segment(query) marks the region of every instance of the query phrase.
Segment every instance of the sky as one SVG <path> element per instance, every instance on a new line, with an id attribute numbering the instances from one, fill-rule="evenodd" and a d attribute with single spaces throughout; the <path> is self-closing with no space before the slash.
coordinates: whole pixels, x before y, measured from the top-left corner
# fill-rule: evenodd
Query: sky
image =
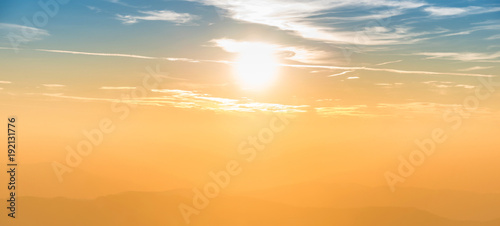
<path id="1" fill-rule="evenodd" d="M 373 185 L 386 185 L 383 172 L 397 168 L 399 154 L 406 156 L 415 146 L 413 140 L 425 137 L 436 127 L 458 125 L 458 120 L 467 121 L 444 150 L 461 150 L 438 156 L 408 185 L 482 191 L 500 191 L 500 185 L 480 176 L 487 170 L 499 168 L 490 161 L 499 155 L 493 149 L 499 143 L 490 137 L 500 119 L 500 95 L 484 85 L 496 80 L 500 60 L 500 2 L 492 0 L 427 1 L 413 0 L 324 0 L 296 1 L 274 0 L 233 1 L 217 0 L 156 1 L 106 0 L 26 1 L 3 0 L 0 4 L 0 102 L 2 115 L 15 114 L 26 122 L 25 138 L 35 142 L 26 144 L 25 161 L 31 164 L 47 164 L 64 161 L 67 146 L 74 146 L 83 138 L 82 131 L 95 128 L 103 117 L 111 118 L 118 129 L 81 167 L 87 171 L 100 172 L 110 162 L 130 176 L 129 168 L 143 166 L 141 162 L 157 158 L 171 160 L 153 161 L 153 167 L 192 181 L 204 181 L 209 169 L 232 154 L 241 140 L 267 123 L 269 113 L 283 113 L 297 115 L 297 124 L 273 148 L 289 150 L 288 163 L 280 162 L 285 169 L 295 168 L 322 177 L 345 171 L 377 172 L 373 181 L 371 173 L 350 177 L 345 181 Z M 275 185 L 307 180 L 311 175 L 298 173 L 292 179 L 270 174 L 269 184 Z M 464 115 L 463 108 L 478 91 L 490 94 Z M 459 178 L 449 176 L 454 172 L 470 172 L 463 177 L 479 181 L 472 185 Z M 251 188 L 260 186 L 249 180 L 238 188 Z M 198 166 L 195 170 L 182 164 L 191 161 Z M 262 174 L 264 168 L 255 170 L 255 178 Z M 318 149 L 316 156 L 304 150 Z M 105 172 L 119 174 L 109 167 Z M 449 114 L 458 118 L 443 119 Z M 371 147 L 378 147 L 377 155 Z"/>
<path id="2" fill-rule="evenodd" d="M 364 105 L 425 103 L 432 104 L 452 104 L 454 97 L 461 97 L 475 86 L 477 77 L 493 77 L 500 57 L 498 26 L 500 6 L 494 1 L 457 1 L 452 3 L 417 1 L 255 1 L 250 3 L 243 1 L 140 1 L 71 1 L 65 4 L 49 5 L 49 17 L 41 6 L 30 1 L 20 5 L 15 1 L 3 1 L 2 6 L 0 30 L 3 38 L 1 54 L 5 79 L 13 84 L 1 86 L 3 92 L 8 92 L 19 83 L 38 88 L 40 94 L 49 91 L 67 96 L 78 89 L 96 93 L 103 87 L 136 87 L 135 74 L 147 66 L 159 64 L 172 78 L 169 82 L 174 90 L 195 91 L 189 98 L 205 94 L 215 98 L 225 98 L 241 102 L 246 95 L 237 90 L 251 90 L 251 84 L 238 79 L 233 70 L 238 54 L 249 49 L 265 49 L 275 55 L 275 73 L 263 84 L 253 84 L 274 93 L 261 98 L 265 102 L 291 103 L 292 96 L 305 100 L 296 106 L 306 105 L 319 108 L 333 107 L 335 99 L 354 108 Z M 28 68 L 18 69 L 28 58 L 41 68 L 37 74 Z M 326 101 L 312 104 L 313 99 Z M 396 99 L 391 93 L 397 93 Z"/>

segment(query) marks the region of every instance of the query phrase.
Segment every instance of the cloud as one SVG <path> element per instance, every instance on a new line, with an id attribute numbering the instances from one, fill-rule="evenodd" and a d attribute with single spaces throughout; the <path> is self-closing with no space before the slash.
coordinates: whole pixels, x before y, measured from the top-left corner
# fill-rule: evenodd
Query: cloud
<path id="1" fill-rule="evenodd" d="M 466 61 L 487 62 L 500 62 L 495 60 L 500 58 L 500 52 L 492 53 L 482 53 L 464 52 L 458 53 L 460 52 L 422 52 L 420 53 L 415 53 L 415 55 L 420 55 L 427 56 L 427 59 L 443 59 L 447 60 Z"/>
<path id="2" fill-rule="evenodd" d="M 134 90 L 137 88 L 135 87 L 114 87 L 102 86 L 104 87 L 100 87 L 99 89 L 104 90 Z"/>
<path id="3" fill-rule="evenodd" d="M 65 85 L 57 84 L 42 84 L 42 86 L 49 88 L 61 88 L 65 87 Z"/>
<path id="4" fill-rule="evenodd" d="M 0 81 L 0 84 L 10 84 L 13 82 L 7 81 Z"/>
<path id="5" fill-rule="evenodd" d="M 127 54 L 107 53 L 101 53 L 85 52 L 75 51 L 59 50 L 39 49 L 33 49 L 36 51 L 48 52 L 57 53 L 64 53 L 69 54 L 84 55 L 103 56 L 123 57 L 133 58 L 146 59 L 158 59 L 160 58 L 154 57 L 146 56 Z"/>
<path id="6" fill-rule="evenodd" d="M 255 42 L 239 41 L 231 39 L 216 39 L 209 41 L 227 52 L 234 53 L 239 53 L 250 50 L 257 49 L 265 49 L 273 53 L 277 56 L 281 57 L 285 59 L 291 60 L 304 63 L 323 63 L 323 61 L 332 55 L 325 51 L 312 49 L 310 48 L 295 46 L 285 46 L 276 44 L 272 44 L 260 42 Z"/>
<path id="7" fill-rule="evenodd" d="M 398 60 L 394 61 L 390 61 L 377 64 L 376 65 L 376 66 L 380 66 L 388 64 L 397 63 L 403 61 L 401 60 Z"/>
<path id="8" fill-rule="evenodd" d="M 352 105 L 350 106 L 335 106 L 321 107 L 317 107 L 316 106 L 315 111 L 319 116 L 326 117 L 336 117 L 347 116 L 368 117 L 372 117 L 376 115 L 368 114 L 366 111 L 367 106 L 365 105 Z"/>
<path id="9" fill-rule="evenodd" d="M 210 95 L 187 90 L 171 89 L 155 89 L 151 91 L 157 95 L 162 95 L 131 99 L 120 99 L 102 98 L 88 97 L 68 96 L 61 94 L 57 94 L 43 93 L 42 95 L 51 97 L 83 101 L 121 102 L 121 103 L 141 105 L 156 106 L 165 106 L 179 108 L 206 110 L 220 112 L 276 112 L 297 113 L 306 111 L 307 105 L 287 105 L 272 103 L 255 102 L 247 98 L 235 99 L 216 97 Z"/>
<path id="10" fill-rule="evenodd" d="M 469 85 L 462 84 L 458 84 L 454 86 L 457 87 L 462 87 L 466 89 L 472 89 L 476 87 L 477 86 Z"/>
<path id="11" fill-rule="evenodd" d="M 139 22 L 140 20 L 149 21 L 165 21 L 172 22 L 176 24 L 184 24 L 192 21 L 197 18 L 197 17 L 187 13 L 177 13 L 172 11 L 166 10 L 159 10 L 157 11 L 139 11 L 140 15 L 123 15 L 117 14 L 117 19 L 122 21 L 125 24 L 133 24 Z"/>
<path id="12" fill-rule="evenodd" d="M 327 77 L 333 77 L 342 75 L 352 72 L 350 71 L 345 71 L 335 74 L 330 75 Z"/>
<path id="13" fill-rule="evenodd" d="M 328 1 L 322 0 L 300 1 L 274 0 L 251 0 L 253 1 L 239 0 L 228 1 L 224 0 L 191 0 L 207 5 L 212 5 L 222 9 L 233 19 L 246 22 L 266 25 L 278 28 L 285 31 L 291 31 L 295 34 L 306 39 L 317 40 L 332 43 L 347 43 L 363 45 L 392 44 L 398 44 L 412 42 L 406 39 L 410 39 L 422 34 L 402 33 L 400 29 L 376 29 L 379 33 L 376 32 L 368 35 L 368 39 L 359 37 L 361 33 L 366 34 L 366 32 L 373 31 L 368 28 L 354 31 L 350 30 L 344 30 L 339 27 L 335 28 L 326 26 L 325 23 L 330 23 L 332 20 L 325 14 L 330 13 L 339 13 L 344 12 L 346 8 L 353 9 L 358 9 L 357 13 L 369 14 L 370 15 L 357 15 L 358 18 L 363 17 L 367 20 L 382 19 L 376 15 L 381 15 L 380 11 L 375 12 L 375 15 L 370 14 L 374 10 L 383 7 L 388 7 L 387 15 L 397 15 L 401 13 L 397 11 L 416 8 L 426 5 L 426 3 L 419 1 L 404 0 L 400 1 L 384 0 L 360 0 L 356 1 L 346 0 Z M 348 29 L 353 26 L 344 26 Z M 403 31 L 409 31 L 408 28 Z"/>
<path id="14" fill-rule="evenodd" d="M 94 6 L 87 6 L 88 9 L 97 13 L 99 13 L 103 11 L 99 8 Z"/>
<path id="15" fill-rule="evenodd" d="M 494 35 L 486 38 L 486 40 L 495 40 L 500 39 L 500 34 L 496 34 L 498 35 Z"/>
<path id="16" fill-rule="evenodd" d="M 472 6 L 464 7 L 441 7 L 431 6 L 426 8 L 423 10 L 427 12 L 432 16 L 440 17 L 445 16 L 462 16 L 487 13 L 496 12 L 500 11 L 500 7 L 489 7 L 491 8 L 485 7 Z"/>
<path id="17" fill-rule="evenodd" d="M 2 36 L 8 39 L 15 39 L 19 41 L 26 42 L 35 41 L 43 39 L 45 37 L 49 36 L 49 32 L 47 30 L 31 27 L 21 25 L 5 23 L 0 23 L 0 36 Z"/>
<path id="18" fill-rule="evenodd" d="M 483 70 L 493 68 L 493 66 L 475 66 L 473 67 L 466 68 L 462 69 L 457 70 L 459 71 L 468 71 Z"/>
<path id="19" fill-rule="evenodd" d="M 327 65 L 319 65 L 297 64 L 280 64 L 278 65 L 283 67 L 300 68 L 318 69 L 339 70 L 346 70 L 353 71 L 357 70 L 374 71 L 391 72 L 389 73 L 408 74 L 433 75 L 446 75 L 463 76 L 486 77 L 495 77 L 495 75 L 484 74 L 464 73 L 445 72 L 425 71 L 414 71 L 385 68 L 356 67 L 347 67 Z M 80 52 L 76 51 L 56 50 L 38 49 L 34 49 L 34 51 L 40 51 L 58 53 L 71 54 L 84 55 L 103 56 L 122 57 L 126 57 L 144 59 L 151 59 L 155 60 L 162 59 L 172 59 L 181 60 L 187 62 L 195 63 L 200 62 L 214 63 L 227 64 L 232 64 L 236 62 L 220 60 L 198 60 L 182 58 L 176 58 L 152 57 L 146 56 L 125 54 L 105 53 Z M 173 79 L 182 80 L 182 79 L 170 77 L 166 77 Z M 6 49 L 12 49 L 10 48 L 3 48 Z M 420 55 L 419 53 L 414 55 Z"/>
<path id="20" fill-rule="evenodd" d="M 136 58 L 141 59 L 160 60 L 177 61 L 181 61 L 195 63 L 202 62 L 199 60 L 184 58 L 160 57 L 156 57 L 139 55 L 130 54 L 110 53 L 103 53 L 87 52 L 77 51 L 61 50 L 39 49 L 32 49 L 35 51 L 47 52 L 56 53 L 70 54 L 79 55 L 102 56 L 113 57 L 117 57 Z M 10 48 L 4 48 L 7 49 L 12 49 Z M 1 50 L 3 48 L 1 47 L 0 47 Z"/>
<path id="21" fill-rule="evenodd" d="M 390 103 L 381 103 L 377 104 L 377 108 L 387 109 L 391 112 L 398 111 L 405 113 L 409 113 L 432 114 L 439 114 L 448 110 L 456 108 L 462 106 L 459 104 L 447 104 L 428 102 L 412 102 L 408 103 L 400 103 L 396 104 Z"/>
<path id="22" fill-rule="evenodd" d="M 381 68 L 359 67 L 343 67 L 339 66 L 317 65 L 301 65 L 285 64 L 281 64 L 280 66 L 289 67 L 316 69 L 347 70 L 352 70 L 379 71 L 392 73 L 403 74 L 408 74 L 431 75 L 444 75 L 461 76 L 484 77 L 496 77 L 496 75 L 483 74 L 463 73 L 446 72 L 424 71 L 414 71 L 404 70 L 385 68 Z"/>

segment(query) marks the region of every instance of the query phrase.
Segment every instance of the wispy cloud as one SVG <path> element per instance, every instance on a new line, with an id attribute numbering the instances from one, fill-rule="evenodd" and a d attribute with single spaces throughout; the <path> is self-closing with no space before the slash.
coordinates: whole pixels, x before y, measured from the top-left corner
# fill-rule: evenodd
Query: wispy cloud
<path id="1" fill-rule="evenodd" d="M 105 53 L 87 52 L 77 51 L 61 50 L 39 49 L 33 49 L 34 51 L 38 51 L 56 53 L 70 54 L 79 55 L 101 56 L 112 57 L 117 57 L 136 58 L 141 59 L 158 60 L 179 61 L 181 61 L 195 63 L 201 62 L 202 61 L 192 59 L 184 58 L 161 57 L 157 57 L 140 55 L 131 54 L 111 53 Z"/>
<path id="2" fill-rule="evenodd" d="M 443 59 L 447 60 L 466 61 L 487 62 L 500 62 L 500 61 L 493 61 L 500 58 L 500 52 L 492 53 L 484 53 L 462 52 L 422 52 L 420 53 L 415 53 L 415 55 L 418 55 L 427 56 L 427 59 Z"/>
<path id="3" fill-rule="evenodd" d="M 142 20 L 147 21 L 165 21 L 172 22 L 176 24 L 184 24 L 192 21 L 196 19 L 197 17 L 188 13 L 179 13 L 167 10 L 159 10 L 155 11 L 139 11 L 140 15 L 123 15 L 117 14 L 117 19 L 122 21 L 125 24 L 133 24 L 138 22 Z"/>
<path id="4" fill-rule="evenodd" d="M 292 113 L 305 112 L 305 108 L 310 107 L 306 105 L 285 105 L 281 104 L 256 102 L 246 98 L 239 99 L 235 99 L 216 97 L 210 95 L 187 90 L 171 89 L 155 89 L 151 91 L 161 96 L 155 96 L 132 99 L 119 99 L 103 98 L 89 97 L 69 96 L 61 94 L 56 94 L 44 93 L 41 95 L 58 98 L 82 101 L 120 102 L 128 104 L 155 106 L 165 106 L 169 107 L 207 110 L 219 112 L 283 112 Z"/>
<path id="5" fill-rule="evenodd" d="M 27 42 L 40 40 L 47 36 L 49 36 L 49 32 L 46 30 L 33 27 L 25 26 L 16 24 L 4 23 L 0 23 L 0 36 L 4 36 L 3 37 L 16 39 L 23 42 Z M 15 36 L 16 37 L 11 37 L 11 36 Z"/>
<path id="6" fill-rule="evenodd" d="M 156 57 L 145 56 L 129 54 L 108 53 L 104 53 L 86 52 L 75 51 L 59 50 L 39 49 L 33 49 L 36 51 L 48 52 L 57 53 L 64 53 L 69 54 L 84 55 L 103 56 L 125 57 L 131 58 L 148 59 L 160 59 Z"/>
<path id="7" fill-rule="evenodd" d="M 483 70 L 493 68 L 493 66 L 475 66 L 473 67 L 466 68 L 462 69 L 457 70 L 459 71 L 468 71 Z"/>
<path id="8" fill-rule="evenodd" d="M 415 71 L 395 69 L 385 68 L 381 68 L 359 67 L 343 67 L 339 66 L 317 65 L 299 65 L 285 64 L 281 64 L 281 66 L 290 67 L 303 68 L 316 69 L 347 70 L 351 70 L 378 71 L 393 73 L 402 74 L 406 74 L 429 75 L 442 75 L 461 76 L 484 77 L 495 77 L 495 75 L 485 74 L 463 73 L 446 72 L 426 71 Z"/>
<path id="9" fill-rule="evenodd" d="M 88 9 L 97 13 L 99 13 L 103 11 L 99 8 L 94 6 L 87 6 Z"/>
<path id="10" fill-rule="evenodd" d="M 446 16 L 462 16 L 487 13 L 496 12 L 500 11 L 500 7 L 481 7 L 477 6 L 459 7 L 443 7 L 431 6 L 424 9 L 424 11 L 428 12 L 431 16 L 435 16 L 439 17 Z"/>
<path id="11" fill-rule="evenodd" d="M 13 82 L 7 81 L 0 81 L 0 84 L 10 84 Z"/>
<path id="12" fill-rule="evenodd" d="M 376 116 L 366 112 L 367 106 L 365 105 L 351 105 L 349 106 L 333 106 L 317 107 L 316 106 L 315 111 L 319 116 L 326 117 L 341 117 L 345 116 L 362 117 L 371 117 Z"/>
<path id="13" fill-rule="evenodd" d="M 353 9 L 358 8 L 365 13 L 381 7 L 388 7 L 387 14 L 394 15 L 394 11 L 416 8 L 426 5 L 424 2 L 407 0 L 400 1 L 382 0 L 376 0 L 370 1 L 366 0 L 356 1 L 345 0 L 333 1 L 316 0 L 306 1 L 264 0 L 255 0 L 249 1 L 237 0 L 233 1 L 217 0 L 192 0 L 208 5 L 212 5 L 220 8 L 226 11 L 228 16 L 236 20 L 276 27 L 282 30 L 295 32 L 293 33 L 307 39 L 318 40 L 333 43 L 352 43 L 362 45 L 393 44 L 408 43 L 417 36 L 422 34 L 410 33 L 410 29 L 391 29 L 387 28 L 372 30 L 366 29 L 363 33 L 372 32 L 369 39 L 360 39 L 358 30 L 349 30 L 329 27 L 324 24 L 332 20 L 327 17 L 323 16 L 327 12 L 341 12 L 347 8 Z M 376 19 L 365 14 L 365 19 L 370 20 Z M 375 12 L 374 15 L 380 15 L 382 12 Z"/>
<path id="14" fill-rule="evenodd" d="M 327 77 L 333 77 L 342 75 L 352 72 L 350 71 L 344 71 L 342 72 L 330 75 Z"/>
<path id="15" fill-rule="evenodd" d="M 495 75 L 484 74 L 464 73 L 445 72 L 427 71 L 415 71 L 385 68 L 356 67 L 349 67 L 326 65 L 293 64 L 279 64 L 279 66 L 285 67 L 298 68 L 321 69 L 354 71 L 358 70 L 373 71 L 380 71 L 401 74 L 409 74 L 432 75 L 445 75 L 464 76 L 487 77 L 495 77 Z M 217 60 L 198 60 L 182 58 L 175 58 L 155 57 L 136 55 L 126 54 L 104 53 L 81 52 L 75 51 L 57 50 L 37 49 L 33 49 L 36 51 L 40 51 L 58 53 L 71 54 L 84 55 L 101 56 L 124 57 L 144 59 L 151 59 L 156 60 L 161 59 L 165 60 L 169 59 L 171 60 L 175 59 L 176 60 L 194 63 L 201 62 L 215 63 L 226 64 L 232 64 L 236 63 L 231 61 Z M 184 80 L 178 78 L 168 77 L 173 79 Z M 500 55 L 500 51 L 496 54 Z M 420 54 L 414 54 L 417 55 L 422 55 Z M 455 54 L 459 55 L 458 53 Z"/>
<path id="16" fill-rule="evenodd" d="M 500 34 L 496 34 L 498 35 L 494 35 L 486 38 L 486 40 L 495 40 L 500 39 Z"/>
<path id="17" fill-rule="evenodd" d="M 135 87 L 116 87 L 102 86 L 104 87 L 100 87 L 99 89 L 104 90 L 134 90 L 137 88 Z"/>
<path id="18" fill-rule="evenodd" d="M 309 48 L 297 46 L 286 46 L 275 44 L 256 42 L 239 41 L 231 39 L 215 39 L 210 41 L 212 43 L 228 52 L 235 53 L 239 53 L 257 48 L 262 48 L 267 50 L 282 58 L 299 62 L 306 63 L 322 63 L 328 58 L 332 56 L 332 54 L 325 52 L 327 51 L 317 50 Z"/>
<path id="19" fill-rule="evenodd" d="M 61 88 L 65 87 L 65 85 L 59 84 L 42 84 L 42 86 L 49 88 Z"/>
<path id="20" fill-rule="evenodd" d="M 377 64 L 375 65 L 380 66 L 388 64 L 397 63 L 403 61 L 401 60 L 397 60 L 393 61 L 390 61 Z"/>

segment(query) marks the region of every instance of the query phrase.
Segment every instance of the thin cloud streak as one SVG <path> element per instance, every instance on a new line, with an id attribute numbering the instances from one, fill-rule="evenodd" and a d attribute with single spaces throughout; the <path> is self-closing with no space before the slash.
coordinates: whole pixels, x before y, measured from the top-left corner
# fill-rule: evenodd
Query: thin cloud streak
<path id="1" fill-rule="evenodd" d="M 496 75 L 482 74 L 464 73 L 444 72 L 422 71 L 411 71 L 394 69 L 384 68 L 357 67 L 344 67 L 340 66 L 318 65 L 292 64 L 279 64 L 279 66 L 287 67 L 302 68 L 312 68 L 329 69 L 352 70 L 379 71 L 396 73 L 403 74 L 411 74 L 434 75 L 447 75 L 464 76 L 487 77 L 496 77 Z M 104 53 L 81 52 L 75 51 L 58 50 L 38 49 L 33 50 L 37 51 L 72 54 L 81 55 L 107 56 L 118 57 L 124 57 L 144 59 L 151 59 L 155 60 L 162 59 L 178 59 L 179 61 L 192 62 L 207 62 L 214 63 L 231 64 L 235 64 L 236 62 L 221 60 L 197 60 L 182 58 L 175 58 L 153 57 L 137 55 L 126 54 Z"/>
<path id="2" fill-rule="evenodd" d="M 123 57 L 133 58 L 146 59 L 158 59 L 160 58 L 154 57 L 145 56 L 128 54 L 107 53 L 100 53 L 86 52 L 74 51 L 58 50 L 38 49 L 33 49 L 36 51 L 48 52 L 57 53 L 63 53 L 79 55 L 84 55 L 103 56 Z"/>
<path id="3" fill-rule="evenodd" d="M 500 62 L 500 60 L 496 61 L 493 61 L 499 59 L 500 59 L 500 52 L 492 53 L 484 53 L 464 52 L 423 52 L 419 53 L 415 53 L 414 55 L 418 55 L 427 56 L 427 59 L 440 59 L 449 60 L 464 61 L 487 62 Z"/>
<path id="4" fill-rule="evenodd" d="M 471 67 L 457 70 L 460 71 L 471 71 L 480 70 L 484 70 L 489 69 L 494 67 L 492 66 L 474 66 L 476 67 Z"/>
<path id="5" fill-rule="evenodd" d="M 397 63 L 403 61 L 401 60 L 398 60 L 394 61 L 390 61 L 377 64 L 376 65 L 376 66 L 380 66 L 388 64 Z"/>
<path id="6" fill-rule="evenodd" d="M 431 16 L 439 17 L 448 16 L 465 16 L 470 15 L 487 13 L 496 12 L 500 11 L 500 7 L 495 7 L 489 8 L 476 6 L 460 7 L 440 7 L 432 6 L 424 9 L 424 11 L 428 12 Z"/>
<path id="7" fill-rule="evenodd" d="M 62 88 L 67 86 L 60 84 L 59 84 L 40 84 L 43 86 L 49 88 Z"/>
<path id="8" fill-rule="evenodd" d="M 147 21 L 165 21 L 172 22 L 178 24 L 184 24 L 192 21 L 196 19 L 197 17 L 187 13 L 179 13 L 167 10 L 159 10 L 155 11 L 139 11 L 140 15 L 124 15 L 116 14 L 116 18 L 121 21 L 125 24 L 133 24 L 137 23 L 142 20 Z"/>
<path id="9" fill-rule="evenodd" d="M 345 70 L 355 70 L 376 71 L 389 72 L 403 74 L 412 74 L 435 75 L 449 75 L 462 76 L 485 77 L 496 77 L 496 75 L 480 74 L 462 73 L 444 72 L 422 71 L 411 71 L 394 69 L 382 68 L 357 67 L 342 67 L 336 66 L 314 65 L 299 65 L 285 64 L 281 64 L 281 66 L 289 67 L 304 68 L 313 68 L 330 69 L 334 70 L 338 69 Z"/>
<path id="10" fill-rule="evenodd" d="M 148 97 L 132 99 L 120 99 L 102 98 L 88 97 L 70 96 L 59 94 L 42 93 L 41 95 L 50 97 L 82 101 L 107 102 L 152 106 L 163 106 L 179 108 L 192 109 L 207 110 L 219 112 L 237 112 L 241 113 L 264 112 L 280 112 L 295 113 L 306 112 L 305 108 L 310 107 L 307 105 L 298 105 L 300 106 L 256 102 L 246 98 L 238 99 L 234 99 L 215 97 L 209 95 L 186 90 L 172 89 L 153 89 L 152 92 L 163 96 Z"/>
<path id="11" fill-rule="evenodd" d="M 48 31 L 43 29 L 32 27 L 22 25 L 5 23 L 0 23 L 0 31 L 6 31 L 6 38 L 14 38 L 22 40 L 24 42 L 35 41 L 43 39 L 45 37 L 50 35 Z M 9 36 L 13 35 L 16 37 L 11 37 Z M 0 34 L 2 33 L 4 32 L 0 32 Z"/>
<path id="12" fill-rule="evenodd" d="M 135 87 L 114 87 L 102 86 L 104 87 L 100 87 L 99 89 L 104 90 L 134 90 L 137 88 Z"/>

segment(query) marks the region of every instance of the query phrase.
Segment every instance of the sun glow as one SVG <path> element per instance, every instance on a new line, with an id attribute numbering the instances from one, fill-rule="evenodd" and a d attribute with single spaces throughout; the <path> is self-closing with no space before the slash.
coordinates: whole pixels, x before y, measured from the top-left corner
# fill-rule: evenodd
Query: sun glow
<path id="1" fill-rule="evenodd" d="M 278 61 L 273 47 L 274 46 L 262 43 L 246 43 L 240 47 L 238 52 L 239 56 L 236 61 L 235 70 L 236 75 L 241 86 L 246 89 L 262 89 L 272 84 L 277 75 L 279 62 Z"/>

